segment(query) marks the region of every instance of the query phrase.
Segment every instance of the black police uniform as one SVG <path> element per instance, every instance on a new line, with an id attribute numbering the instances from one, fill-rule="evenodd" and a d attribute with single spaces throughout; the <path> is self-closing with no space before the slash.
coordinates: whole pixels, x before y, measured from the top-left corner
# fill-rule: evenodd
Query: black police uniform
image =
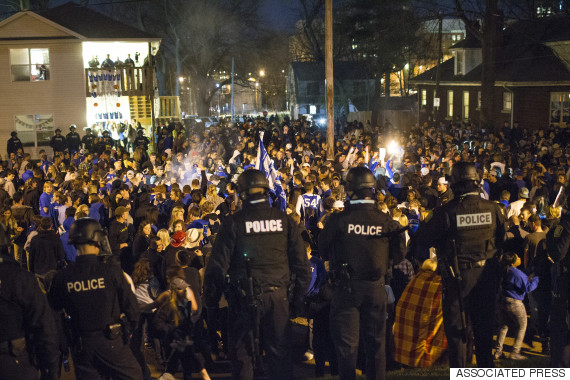
<path id="1" fill-rule="evenodd" d="M 139 135 L 135 140 L 134 142 L 134 146 L 135 148 L 140 146 L 141 147 L 145 150 L 147 150 L 150 143 L 149 139 L 147 137 Z"/>
<path id="2" fill-rule="evenodd" d="M 86 379 L 103 379 L 106 375 L 116 379 L 142 379 L 141 368 L 131 352 L 125 335 L 120 326 L 121 313 L 124 313 L 131 327 L 136 326 L 139 312 L 136 299 L 120 268 L 103 262 L 98 255 L 79 255 L 74 264 L 67 267 L 56 275 L 49 294 L 52 305 L 58 311 L 63 309 L 70 317 L 70 323 L 73 337 L 72 350 L 77 378 Z M 78 221 L 70 228 L 69 241 L 76 243 L 75 231 L 83 226 Z M 92 218 L 80 219 L 81 223 L 96 223 L 98 230 L 103 234 L 101 228 Z"/>
<path id="3" fill-rule="evenodd" d="M 64 136 L 60 135 L 54 135 L 51 140 L 50 145 L 53 149 L 54 153 L 59 152 L 64 152 L 66 148 L 66 141 Z"/>
<path id="4" fill-rule="evenodd" d="M 565 212 L 562 216 L 558 224 L 552 227 L 547 234 L 546 240 L 547 244 L 547 251 L 550 259 L 554 262 L 552 270 L 552 302 L 549 325 L 551 352 L 551 367 L 570 367 L 570 361 L 570 288 L 570 212 Z"/>
<path id="5" fill-rule="evenodd" d="M 23 145 L 21 141 L 18 137 L 11 137 L 7 142 L 7 150 L 8 156 L 12 153 L 16 154 L 18 150 L 18 149 L 22 149 L 23 152 Z"/>
<path id="6" fill-rule="evenodd" d="M 78 152 L 81 146 L 81 140 L 80 135 L 76 132 L 71 132 L 66 135 L 66 142 L 69 152 Z"/>
<path id="7" fill-rule="evenodd" d="M 85 149 L 92 153 L 93 153 L 94 143 L 96 138 L 97 137 L 90 133 L 87 133 L 82 139 L 82 143 Z"/>
<path id="8" fill-rule="evenodd" d="M 354 379 L 359 345 L 359 338 L 366 354 L 366 378 L 385 379 L 386 356 L 385 351 L 386 308 L 387 296 L 384 279 L 391 258 L 398 264 L 405 254 L 405 237 L 400 225 L 386 214 L 382 213 L 376 209 L 374 199 L 355 199 L 349 201 L 347 208 L 342 212 L 330 215 L 319 238 L 319 252 L 330 261 L 330 267 L 335 279 L 335 288 L 330 310 L 331 333 L 338 359 L 339 374 L 341 379 Z"/>
<path id="9" fill-rule="evenodd" d="M 287 291 L 291 281 L 291 273 L 295 274 L 295 283 L 293 301 L 294 308 L 300 306 L 311 279 L 310 267 L 298 225 L 286 214 L 275 208 L 271 208 L 265 196 L 257 195 L 249 198 L 244 202 L 242 210 L 226 217 L 216 238 L 205 273 L 205 289 L 206 303 L 209 308 L 217 308 L 218 302 L 225 287 L 225 279 L 228 274 L 230 289 L 240 289 L 238 293 L 243 292 L 247 280 L 246 259 L 250 260 L 251 274 L 256 294 L 259 301 L 260 315 L 259 326 L 266 355 L 266 365 L 271 378 L 278 379 L 292 378 L 292 365 L 289 360 L 286 331 L 289 319 L 289 303 Z M 253 379 L 253 371 L 250 335 L 255 323 L 236 293 L 226 292 L 229 305 L 228 330 L 233 379 Z M 259 171 L 247 170 L 242 176 L 251 174 Z"/>
<path id="10" fill-rule="evenodd" d="M 504 240 L 505 233 L 504 216 L 496 203 L 482 199 L 478 191 L 455 194 L 455 198 L 446 204 L 434 210 L 433 216 L 427 224 L 421 224 L 413 238 L 423 247 L 436 247 L 439 264 L 438 269 L 442 275 L 443 287 L 443 310 L 444 326 L 449 346 L 449 358 L 451 368 L 466 367 L 467 345 L 464 337 L 468 334 L 463 327 L 461 306 L 465 313 L 467 328 L 473 330 L 477 362 L 478 367 L 493 367 L 493 359 L 492 355 L 495 312 L 495 302 L 500 274 L 498 259 L 494 256 Z M 459 270 L 460 277 L 453 278 L 447 268 L 454 265 L 454 256 L 458 256 L 453 275 Z M 455 163 L 452 173 L 452 182 L 456 173 L 461 171 L 465 163 Z M 478 182 L 475 171 L 473 181 Z"/>
<path id="11" fill-rule="evenodd" d="M 14 260 L 7 256 L 0 254 L 0 379 L 38 379 L 38 372 L 30 363 L 26 346 L 26 340 L 27 336 L 33 336 L 33 343 L 39 364 L 42 369 L 42 376 L 47 379 L 57 379 L 59 372 L 59 350 L 54 317 L 46 299 L 39 287 L 35 276 L 20 267 Z"/>

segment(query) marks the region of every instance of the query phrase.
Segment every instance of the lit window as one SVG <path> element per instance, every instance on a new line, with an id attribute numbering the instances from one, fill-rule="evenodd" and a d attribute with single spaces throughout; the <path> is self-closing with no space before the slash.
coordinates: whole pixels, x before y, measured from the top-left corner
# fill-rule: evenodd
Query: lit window
<path id="1" fill-rule="evenodd" d="M 49 58 L 49 49 L 10 49 L 11 71 L 11 77 L 13 82 L 22 81 L 38 81 L 49 80 L 50 73 Z"/>
<path id="2" fill-rule="evenodd" d="M 447 111 L 446 115 L 448 118 L 452 118 L 453 116 L 453 91 L 449 90 L 447 92 Z"/>
<path id="3" fill-rule="evenodd" d="M 464 68 L 465 52 L 460 50 L 459 50 L 455 52 L 455 75 L 460 75 L 464 74 Z"/>
<path id="4" fill-rule="evenodd" d="M 550 100 L 551 103 L 550 108 L 550 124 L 565 124 L 570 122 L 570 93 L 564 93 L 560 92 L 558 93 L 551 93 Z"/>
<path id="5" fill-rule="evenodd" d="M 512 107 L 512 95 L 514 95 L 510 92 L 506 91 L 504 92 L 503 93 L 503 110 L 506 111 L 511 111 Z"/>
<path id="6" fill-rule="evenodd" d="M 427 91 L 426 89 L 422 89 L 421 92 L 421 104 L 422 106 L 426 106 L 427 104 Z"/>
<path id="7" fill-rule="evenodd" d="M 463 95 L 462 115 L 462 116 L 464 120 L 468 120 L 469 118 L 469 92 L 464 90 Z"/>
<path id="8" fill-rule="evenodd" d="M 15 115 L 15 129 L 23 145 L 28 147 L 49 146 L 51 139 L 54 134 L 54 123 L 52 115 Z"/>
<path id="9" fill-rule="evenodd" d="M 481 91 L 478 91 L 477 96 L 478 97 L 477 102 L 477 109 L 480 109 L 481 107 L 481 101 L 482 97 L 481 95 Z"/>

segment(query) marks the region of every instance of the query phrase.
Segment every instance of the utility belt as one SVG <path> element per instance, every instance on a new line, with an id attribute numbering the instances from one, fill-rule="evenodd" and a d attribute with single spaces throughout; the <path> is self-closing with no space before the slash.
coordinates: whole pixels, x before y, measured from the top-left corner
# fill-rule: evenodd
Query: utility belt
<path id="1" fill-rule="evenodd" d="M 460 271 L 462 271 L 475 268 L 481 268 L 485 266 L 485 263 L 488 261 L 485 259 L 483 260 L 482 260 L 474 262 L 459 262 L 458 265 Z"/>
<path id="2" fill-rule="evenodd" d="M 27 353 L 26 348 L 26 339 L 23 337 L 14 339 L 2 342 L 0 342 L 0 355 L 9 355 L 17 357 Z"/>

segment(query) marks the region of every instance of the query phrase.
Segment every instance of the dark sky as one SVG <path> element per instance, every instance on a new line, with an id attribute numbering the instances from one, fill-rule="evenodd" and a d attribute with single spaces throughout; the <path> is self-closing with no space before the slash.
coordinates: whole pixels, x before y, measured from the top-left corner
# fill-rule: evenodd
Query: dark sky
<path id="1" fill-rule="evenodd" d="M 260 16 L 264 18 L 268 25 L 276 29 L 287 31 L 293 31 L 296 22 L 300 17 L 299 0 L 263 0 L 260 11 Z"/>

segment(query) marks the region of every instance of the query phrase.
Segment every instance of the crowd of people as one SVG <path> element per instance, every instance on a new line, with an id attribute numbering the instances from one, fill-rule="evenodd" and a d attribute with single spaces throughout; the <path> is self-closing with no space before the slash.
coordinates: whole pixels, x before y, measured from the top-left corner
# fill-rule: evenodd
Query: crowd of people
<path id="1" fill-rule="evenodd" d="M 225 322 L 226 300 L 222 299 L 215 314 L 203 305 L 203 280 L 210 253 L 224 220 L 242 207 L 237 185 L 237 176 L 257 165 L 260 139 L 272 161 L 287 200 L 271 192 L 271 204 L 291 215 L 301 230 L 313 278 L 305 296 L 305 310 L 298 315 L 310 321 L 299 360 L 315 357 L 316 376 L 324 376 L 327 361 L 333 374 L 338 370 L 330 334 L 329 319 L 331 278 L 327 273 L 327 252 L 319 251 L 319 240 L 330 216 L 343 211 L 347 197 L 345 182 L 349 169 L 366 165 L 376 177 L 375 207 L 405 229 L 405 258 L 390 264 L 385 282 L 388 304 L 386 347 L 387 367 L 428 366 L 445 358 L 446 339 L 441 328 L 441 284 L 434 247 L 424 245 L 413 236 L 443 206 L 455 198 L 448 179 L 457 162 L 474 162 L 480 181 L 480 197 L 497 203 L 506 221 L 506 236 L 501 248 L 502 282 L 496 301 L 501 312 L 495 323 L 497 337 L 495 359 L 505 358 L 504 342 L 509 326 L 516 326 L 515 342 L 509 355 L 510 359 L 524 359 L 521 345 L 541 341 L 543 354 L 551 355 L 549 322 L 552 299 L 552 260 L 547 251 L 546 234 L 558 226 L 563 210 L 559 201 L 570 170 L 570 130 L 569 126 L 531 130 L 507 123 L 490 134 L 470 124 L 455 123 L 398 128 L 387 121 L 380 128 L 368 122 L 347 122 L 335 136 L 334 157 L 327 156 L 326 132 L 308 119 L 271 118 L 248 118 L 243 124 L 225 120 L 209 128 L 185 128 L 183 124 L 174 122 L 159 128 L 150 140 L 141 129 L 131 134 L 137 123 L 128 126 L 129 144 L 112 137 L 111 132 L 86 129 L 82 138 L 73 125 L 65 137 L 58 128 L 50 146 L 34 157 L 27 153 L 14 131 L 6 146 L 8 155 L 0 173 L 0 252 L 34 275 L 48 294 L 57 273 L 77 261 L 78 251 L 68 240 L 74 222 L 83 218 L 96 219 L 108 237 L 111 262 L 120 267 L 131 288 L 140 309 L 140 320 L 133 328 L 130 346 L 146 380 L 151 378 L 142 350 L 154 350 L 158 366 L 165 372 L 176 373 L 181 365 L 186 379 L 197 373 L 207 380 L 216 360 L 225 358 L 230 354 Z M 410 288 L 427 288 L 426 297 L 434 298 L 431 308 L 421 309 Z M 419 314 L 429 315 L 429 321 L 417 331 L 405 324 Z M 553 358 L 553 365 L 560 366 L 561 357 Z"/>

